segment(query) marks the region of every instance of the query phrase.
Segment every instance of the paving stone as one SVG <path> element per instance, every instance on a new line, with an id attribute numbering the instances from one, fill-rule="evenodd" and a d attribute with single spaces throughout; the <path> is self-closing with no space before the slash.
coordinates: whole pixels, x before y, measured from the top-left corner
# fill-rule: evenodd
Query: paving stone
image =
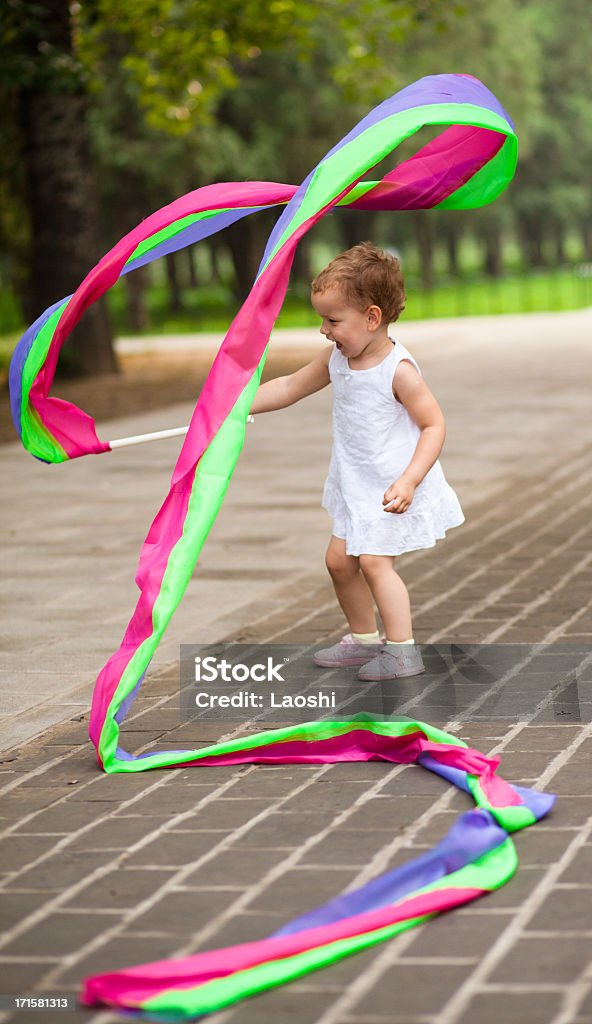
<path id="1" fill-rule="evenodd" d="M 178 769 L 183 772 L 179 777 L 181 783 L 185 786 L 213 787 L 233 781 L 235 783 L 244 777 L 249 775 L 250 766 L 223 766 L 219 767 L 203 765 L 186 769 Z"/>
<path id="2" fill-rule="evenodd" d="M 125 850 L 154 831 L 158 831 L 171 820 L 167 815 L 159 816 L 111 816 L 73 839 L 68 848 L 74 852 L 89 850 Z"/>
<path id="3" fill-rule="evenodd" d="M 257 824 L 241 837 L 240 843 L 242 848 L 274 846 L 279 845 L 299 847 L 305 839 L 320 833 L 324 831 L 327 825 L 327 814 L 314 812 L 304 813 L 286 813 L 270 813 L 268 817 Z"/>
<path id="4" fill-rule="evenodd" d="M 533 720 L 535 724 L 559 723 L 565 724 L 568 723 L 586 723 L 592 721 L 592 705 L 579 702 L 569 702 L 561 700 L 554 705 L 541 710 Z"/>
<path id="5" fill-rule="evenodd" d="M 591 953 L 589 941 L 563 936 L 559 942 L 557 934 L 547 937 L 520 937 L 513 946 L 512 950 L 501 962 L 493 972 L 490 978 L 491 983 L 542 984 L 563 984 L 574 983 L 582 971 L 591 960 Z"/>
<path id="6" fill-rule="evenodd" d="M 88 726 L 83 723 L 64 722 L 66 723 L 52 727 L 51 734 L 45 738 L 45 745 L 49 748 L 56 746 L 59 747 L 65 745 L 84 744 L 88 744 Z"/>
<path id="7" fill-rule="evenodd" d="M 166 932 L 176 937 L 196 935 L 203 928 L 235 903 L 240 893 L 231 889 L 184 889 L 180 891 L 168 892 L 157 904 L 134 919 L 133 928 L 139 932 Z"/>
<path id="8" fill-rule="evenodd" d="M 146 794 L 129 806 L 116 813 L 142 815 L 147 817 L 160 816 L 165 813 L 172 817 L 177 814 L 192 810 L 203 799 L 209 795 L 193 787 L 176 786 L 168 785 L 160 788 L 151 793 Z"/>
<path id="9" fill-rule="evenodd" d="M 561 874 L 559 880 L 560 883 L 573 883 L 575 884 L 588 883 L 592 880 L 592 844 L 586 844 L 575 855 L 569 865 Z"/>
<path id="10" fill-rule="evenodd" d="M 592 796 L 570 796 L 560 795 L 549 814 L 536 826 L 538 830 L 542 830 L 546 826 L 556 828 L 578 828 L 584 826 L 592 814 Z M 553 782 L 548 787 L 549 791 L 553 791 Z"/>
<path id="11" fill-rule="evenodd" d="M 92 939 L 104 928 L 105 920 L 102 915 L 90 913 L 83 915 L 54 912 L 5 945 L 2 953 L 7 956 L 45 956 L 50 949 L 53 957 L 72 953 Z"/>
<path id="12" fill-rule="evenodd" d="M 332 765 L 329 771 L 323 775 L 323 780 L 335 781 L 340 783 L 345 782 L 357 781 L 366 782 L 369 786 L 378 781 L 384 780 L 385 774 L 385 767 L 387 772 L 390 766 L 385 766 L 384 763 L 374 762 L 346 762 Z"/>
<path id="13" fill-rule="evenodd" d="M 3 817 L 11 819 L 20 819 L 26 815 L 55 802 L 57 793 L 53 789 L 45 787 L 41 789 L 30 790 L 21 792 L 20 788 L 2 796 L 0 800 L 0 812 Z"/>
<path id="14" fill-rule="evenodd" d="M 590 990 L 585 997 L 579 1008 L 579 1016 L 584 1017 L 592 1017 L 592 985 Z"/>
<path id="15" fill-rule="evenodd" d="M 555 753 L 563 752 L 583 730 L 581 725 L 557 725 L 552 727 L 544 726 L 528 726 L 521 730 L 517 737 L 512 741 L 511 748 L 521 751 L 545 751 Z"/>
<path id="16" fill-rule="evenodd" d="M 34 861 L 43 854 L 53 849 L 61 837 L 47 836 L 36 836 L 32 838 L 19 835 L 8 835 L 0 840 L 0 859 L 5 870 L 13 871 L 23 867 Z"/>
<path id="17" fill-rule="evenodd" d="M 134 870 L 124 866 L 115 868 L 104 876 L 91 882 L 63 905 L 64 909 L 95 908 L 99 909 L 133 907 L 153 894 L 156 888 L 166 882 L 173 876 L 174 872 L 161 869 L 157 870 Z"/>
<path id="18" fill-rule="evenodd" d="M 171 942 L 171 935 L 167 933 L 150 937 L 141 937 L 135 934 L 125 934 L 111 939 L 104 945 L 79 961 L 73 966 L 57 972 L 56 987 L 70 983 L 78 988 L 82 979 L 94 974 L 117 970 L 143 963 L 170 957 L 173 951 L 174 942 Z"/>
<path id="19" fill-rule="evenodd" d="M 262 939 L 279 929 L 289 916 L 284 913 L 274 913 L 270 912 L 262 913 L 244 910 L 232 915 L 232 919 L 220 925 L 214 933 L 209 937 L 205 948 L 222 948 L 228 945 L 245 943 Z"/>
<path id="20" fill-rule="evenodd" d="M 65 764 L 70 761 L 71 756 L 78 756 L 73 751 L 79 752 L 86 751 L 86 744 L 73 748 L 68 744 L 47 747 L 41 742 L 39 737 L 19 748 L 13 748 L 0 756 L 0 764 L 19 776 L 41 767 L 47 766 L 51 760 L 64 758 L 59 762 Z"/>
<path id="21" fill-rule="evenodd" d="M 346 865 L 365 866 L 374 855 L 392 842 L 395 834 L 389 830 L 384 830 L 380 832 L 360 829 L 354 830 L 340 828 L 331 832 L 321 840 L 308 849 L 301 859 L 301 863 L 311 863 L 330 866 L 335 865 Z"/>
<path id="22" fill-rule="evenodd" d="M 93 822 L 99 816 L 110 813 L 113 809 L 112 804 L 107 802 L 103 804 L 78 802 L 74 803 L 70 800 L 66 800 L 46 809 L 39 811 L 29 820 L 18 824 L 13 833 L 17 835 L 23 832 L 30 835 L 47 833 L 52 834 L 68 835 Z"/>
<path id="23" fill-rule="evenodd" d="M 543 930 L 560 931 L 564 929 L 571 931 L 589 931 L 592 918 L 592 890 L 568 889 L 556 889 L 549 892 L 542 907 L 531 919 L 529 923 L 529 929 L 534 931 Z"/>
<path id="24" fill-rule="evenodd" d="M 430 816 L 424 825 L 417 831 L 416 838 L 418 843 L 431 846 L 435 844 L 445 837 L 452 826 L 456 821 L 458 817 L 458 812 L 454 810 L 437 811 Z M 466 810 L 470 809 L 470 803 Z"/>
<path id="25" fill-rule="evenodd" d="M 483 896 L 480 901 L 480 905 L 487 909 L 520 908 L 526 899 L 537 886 L 545 876 L 545 869 L 534 867 L 519 866 L 517 872 L 507 883 L 500 888 Z"/>
<path id="26" fill-rule="evenodd" d="M 373 828 L 385 830 L 392 830 L 393 834 L 413 824 L 426 811 L 430 808 L 433 802 L 433 797 L 415 795 L 411 797 L 386 795 L 368 799 L 362 806 L 355 809 L 352 814 L 348 816 L 346 824 L 347 828 Z"/>
<path id="27" fill-rule="evenodd" d="M 564 795 L 572 795 L 587 796 L 590 792 L 590 769 L 587 765 L 571 764 L 563 768 L 556 774 L 553 780 L 553 791 L 560 797 Z"/>
<path id="28" fill-rule="evenodd" d="M 522 831 L 513 835 L 519 858 L 519 867 L 528 865 L 541 866 L 553 866 L 562 855 L 573 838 L 573 832 L 569 831 L 547 829 L 543 830 L 537 827 L 533 827 Z"/>
<path id="29" fill-rule="evenodd" d="M 366 970 L 370 968 L 378 956 L 384 952 L 384 944 L 378 944 L 377 946 L 343 958 L 324 968 L 320 973 L 311 975 L 311 979 L 317 979 L 328 987 L 343 991 L 352 983 L 363 977 Z M 348 1013 L 348 1021 L 350 1013 L 357 1014 L 357 1007 L 353 1007 Z"/>
<path id="30" fill-rule="evenodd" d="M 509 781 L 528 778 L 538 778 L 545 770 L 555 756 L 555 752 L 543 752 L 545 753 L 504 751 L 501 755 L 501 762 L 498 771 L 501 776 Z"/>
<path id="31" fill-rule="evenodd" d="M 202 887 L 210 885 L 215 886 L 229 884 L 238 884 L 246 887 L 262 880 L 270 869 L 283 862 L 286 856 L 286 851 L 281 849 L 260 849 L 246 850 L 234 848 L 217 853 L 216 857 L 206 862 L 193 872 L 186 876 L 183 884 L 188 887 Z"/>
<path id="32" fill-rule="evenodd" d="M 225 832 L 207 831 L 195 832 L 169 832 L 153 840 L 139 850 L 132 852 L 126 860 L 126 867 L 130 868 L 143 865 L 156 866 L 171 866 L 180 867 L 192 863 L 216 847 L 226 834 Z"/>
<path id="33" fill-rule="evenodd" d="M 168 707 L 166 705 L 129 718 L 121 733 L 121 740 L 125 748 L 129 745 L 134 733 L 148 733 L 160 737 L 169 730 L 175 729 L 181 725 L 179 707 Z"/>
<path id="34" fill-rule="evenodd" d="M 246 801 L 239 798 L 219 798 L 181 822 L 175 828 L 179 830 L 222 829 L 235 829 L 250 821 L 269 808 L 269 801 L 253 799 Z"/>
<path id="35" fill-rule="evenodd" d="M 39 962 L 20 962 L 6 959 L 0 954 L 0 970 L 2 994 L 13 995 L 21 995 L 25 996 L 31 994 L 36 990 L 38 983 L 47 973 L 55 968 L 55 959 L 48 958 Z"/>
<path id="36" fill-rule="evenodd" d="M 91 782 L 95 784 L 97 779 L 96 767 L 86 750 L 83 755 L 76 758 L 70 758 L 60 764 L 54 766 L 45 772 L 37 774 L 24 773 L 19 785 L 24 789 L 44 788 L 48 786 L 55 787 L 59 792 L 59 796 L 67 794 L 69 786 L 78 785 Z"/>
<path id="37" fill-rule="evenodd" d="M 323 1012 L 333 1005 L 336 998 L 336 993 L 323 991 L 305 992 L 293 991 L 291 985 L 283 987 L 255 996 L 231 1011 L 228 1020 L 239 1024 L 279 1024 L 279 1022 L 292 1021 L 302 1024 L 316 1024 Z"/>
<path id="38" fill-rule="evenodd" d="M 249 909 L 253 911 L 285 913 L 286 918 L 299 915 L 338 896 L 355 878 L 358 871 L 354 868 L 340 868 L 334 865 L 330 870 L 320 871 L 309 868 L 295 868 L 284 873 L 274 882 L 266 886 L 261 893 L 249 901 Z"/>
<path id="39" fill-rule="evenodd" d="M 3 891 L 0 900 L 0 931 L 6 930 L 17 924 L 35 909 L 37 909 L 42 901 L 42 897 L 36 893 L 11 892 Z"/>
<path id="40" fill-rule="evenodd" d="M 513 1024 L 552 1024 L 561 1006 L 561 994 L 554 992 L 538 992 L 534 990 L 527 993 L 508 992 L 504 993 L 479 993 L 472 998 L 467 1009 L 457 1020 L 459 1024 L 491 1024 Z"/>
<path id="41" fill-rule="evenodd" d="M 18 875 L 7 884 L 7 890 L 27 890 L 43 892 L 52 892 L 59 891 L 87 877 L 90 872 L 106 863 L 107 855 L 103 852 L 91 852 L 75 853 L 64 850 L 50 857 L 37 866 Z"/>
<path id="42" fill-rule="evenodd" d="M 429 847 L 424 847 L 414 841 L 408 845 L 399 846 L 394 850 L 389 853 L 385 850 L 381 857 L 381 864 L 384 864 L 384 872 L 390 871 L 397 867 L 407 865 L 417 857 L 426 852 Z"/>
<path id="43" fill-rule="evenodd" d="M 443 965 L 427 960 L 423 965 L 404 963 L 391 964 L 373 986 L 371 991 L 365 993 L 355 1002 L 354 1012 L 362 1017 L 373 1013 L 386 1014 L 393 1011 L 393 1002 L 399 1015 L 415 1014 L 419 1010 L 423 1015 L 436 1014 L 462 982 L 466 980 L 474 969 L 471 964 L 461 966 Z"/>
<path id="44" fill-rule="evenodd" d="M 367 790 L 367 785 L 363 782 L 343 782 L 336 785 L 334 782 L 321 779 L 315 783 L 314 802 L 315 810 L 319 812 L 324 811 L 334 814 L 352 807 L 358 799 L 363 798 Z M 282 806 L 282 812 L 300 812 L 308 810 L 311 805 L 311 794 L 307 789 L 289 798 Z"/>
<path id="45" fill-rule="evenodd" d="M 381 788 L 380 792 L 382 796 L 406 797 L 429 796 L 436 799 L 444 793 L 448 785 L 444 780 L 422 767 L 417 765 L 405 766 L 404 771 Z"/>
<path id="46" fill-rule="evenodd" d="M 501 915 L 477 913 L 471 916 L 445 915 L 437 917 L 419 928 L 414 930 L 410 945 L 405 950 L 404 957 L 469 957 L 476 961 L 482 957 L 507 926 L 508 920 Z"/>

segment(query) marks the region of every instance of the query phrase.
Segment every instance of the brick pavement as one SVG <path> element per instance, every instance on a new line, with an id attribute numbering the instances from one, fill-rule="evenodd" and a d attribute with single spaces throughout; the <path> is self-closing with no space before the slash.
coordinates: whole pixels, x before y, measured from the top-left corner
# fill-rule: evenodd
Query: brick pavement
<path id="1" fill-rule="evenodd" d="M 372 763 L 325 766 L 251 766 L 154 772 L 128 778 L 98 775 L 86 736 L 86 713 L 43 734 L 3 762 L 2 913 L 7 931 L 0 947 L 0 966 L 6 991 L 76 993 L 80 979 L 89 973 L 262 936 L 293 915 L 408 859 L 440 838 L 470 799 L 419 768 Z M 542 690 L 513 722 L 486 711 L 492 694 L 483 689 L 447 719 L 421 679 L 406 682 L 403 713 L 429 721 L 439 719 L 480 750 L 502 754 L 502 773 L 507 779 L 560 795 L 549 818 L 515 838 L 521 865 L 515 878 L 503 889 L 365 953 L 210 1018 L 217 1024 L 446 1024 L 592 1024 L 592 673 L 589 658 L 576 689 Z M 434 550 L 409 554 L 401 564 L 414 604 L 415 634 L 424 643 L 568 643 L 592 646 L 590 579 L 592 520 L 589 455 L 584 446 L 567 462 L 552 456 L 495 499 L 473 503 L 467 523 Z M 329 585 L 305 574 L 283 603 L 243 627 L 233 640 L 311 644 L 340 635 L 342 622 Z M 213 722 L 178 724 L 176 670 L 164 669 L 146 682 L 124 728 L 125 744 L 135 751 L 202 744 L 219 738 L 220 726 Z M 109 1024 L 124 1018 L 112 1013 L 79 1010 L 63 1015 L 64 1021 Z M 20 1013 L 2 1020 L 39 1021 L 44 1015 Z M 549 510 L 549 493 L 562 493 L 561 507 Z M 516 680 L 519 688 L 528 677 L 528 658 Z"/>
<path id="2" fill-rule="evenodd" d="M 156 448 L 96 467 L 92 459 L 55 471 L 25 463 L 15 446 L 6 446 L 4 467 L 18 490 L 10 528 L 14 569 L 2 621 L 5 637 L 2 721 L 8 723 L 13 700 L 25 738 L 37 729 L 53 694 L 51 713 L 66 720 L 0 757 L 1 914 L 6 932 L 0 940 L 1 992 L 74 994 L 86 974 L 266 935 L 289 917 L 432 847 L 470 800 L 424 770 L 381 763 L 166 771 L 124 778 L 99 774 L 86 734 L 89 681 L 112 647 L 132 595 L 130 565 L 170 468 L 170 450 Z M 560 675 L 554 688 L 541 678 L 534 652 L 527 651 L 504 684 L 440 688 L 424 678 L 401 685 L 399 712 L 445 726 L 485 752 L 500 752 L 504 777 L 560 795 L 551 816 L 515 838 L 520 861 L 518 874 L 504 889 L 383 945 L 213 1017 L 214 1024 L 444 1024 L 592 1024 L 592 896 L 591 671 L 584 652 L 592 645 L 590 578 L 589 313 L 401 325 L 400 337 L 417 354 L 446 410 L 448 429 L 444 466 L 460 494 L 468 521 L 434 549 L 400 559 L 413 598 L 415 635 L 421 643 L 566 643 L 583 656 L 576 679 Z M 186 642 L 192 642 L 196 607 L 205 610 L 209 638 L 311 645 L 339 636 L 343 620 L 319 564 L 327 526 L 318 506 L 318 487 L 325 471 L 327 396 L 322 392 L 299 410 L 260 420 L 250 436 L 231 489 L 177 619 Z M 156 660 L 124 727 L 124 745 L 133 751 L 194 746 L 220 739 L 220 724 L 203 721 L 180 724 L 174 642 Z M 112 1024 L 125 1018 L 108 1012 L 76 1011 L 47 1019 Z M 82 652 L 75 648 L 99 602 L 107 611 Z M 113 509 L 113 483 L 129 487 L 130 508 Z M 127 434 L 170 424 L 148 418 L 121 425 Z M 286 473 L 285 446 L 296 435 L 302 442 Z M 34 643 L 24 608 L 44 627 Z M 13 1020 L 36 1024 L 48 1014 L 21 1012 Z M 53 577 L 67 581 L 56 603 Z M 52 635 L 63 618 L 69 623 L 61 640 Z M 503 702 L 515 684 L 511 715 Z M 89 594 L 81 565 L 95 582 Z M 122 533 L 113 551 L 114 521 Z M 60 513 L 67 492 L 68 516 Z"/>

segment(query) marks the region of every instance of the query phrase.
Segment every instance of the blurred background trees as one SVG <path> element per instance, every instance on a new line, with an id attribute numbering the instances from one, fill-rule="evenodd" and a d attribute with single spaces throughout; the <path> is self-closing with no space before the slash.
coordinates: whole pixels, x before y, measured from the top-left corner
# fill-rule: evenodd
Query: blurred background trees
<path id="1" fill-rule="evenodd" d="M 517 175 L 506 195 L 483 210 L 379 214 L 340 210 L 331 214 L 306 237 L 296 260 L 282 323 L 316 323 L 307 305 L 309 278 L 334 252 L 369 236 L 401 255 L 410 293 L 406 316 L 525 309 L 555 301 L 592 259 L 592 199 L 584 171 L 592 159 L 592 71 L 588 53 L 585 0 L 475 0 L 455 3 L 442 0 L 215 0 L 88 0 L 3 0 L 4 15 L 0 22 L 0 138 L 0 331 L 11 339 L 46 308 L 72 292 L 101 255 L 148 214 L 186 192 L 213 181 L 257 179 L 299 183 L 324 153 L 375 104 L 422 75 L 458 71 L 476 75 L 494 92 L 516 123 L 520 149 Z M 112 333 L 223 328 L 249 290 L 275 215 L 267 212 L 236 225 L 218 237 L 125 276 L 107 297 L 86 313 L 67 364 L 74 373 L 114 369 Z M 398 163 L 435 133 L 426 129 L 396 151 Z M 587 301 L 582 290 L 566 303 Z"/>

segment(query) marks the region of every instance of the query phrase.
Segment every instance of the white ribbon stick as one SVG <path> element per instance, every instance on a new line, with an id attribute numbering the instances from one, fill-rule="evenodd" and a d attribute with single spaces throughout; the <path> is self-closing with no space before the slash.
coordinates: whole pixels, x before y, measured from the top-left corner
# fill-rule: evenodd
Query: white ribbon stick
<path id="1" fill-rule="evenodd" d="M 116 439 L 108 442 L 111 449 L 119 448 L 169 438 L 185 435 L 188 432 L 189 426 L 175 428 Z M 247 418 L 247 423 L 254 423 L 254 417 L 250 414 Z"/>

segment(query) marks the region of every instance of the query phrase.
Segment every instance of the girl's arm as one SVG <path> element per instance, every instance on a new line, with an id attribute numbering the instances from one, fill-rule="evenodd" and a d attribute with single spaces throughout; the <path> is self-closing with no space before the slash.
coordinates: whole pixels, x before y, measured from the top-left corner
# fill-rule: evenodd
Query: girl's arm
<path id="1" fill-rule="evenodd" d="M 327 346 L 312 361 L 294 373 L 267 381 L 258 388 L 250 412 L 256 414 L 272 411 L 287 407 L 307 396 L 323 388 L 330 383 L 328 363 L 333 346 Z"/>
<path id="2" fill-rule="evenodd" d="M 406 511 L 411 503 L 415 489 L 438 459 L 444 443 L 446 431 L 444 416 L 434 396 L 419 373 L 410 362 L 402 360 L 397 367 L 393 383 L 393 394 L 404 405 L 421 432 L 413 457 L 404 471 L 385 493 L 382 505 L 389 505 L 384 511 L 400 513 Z"/>

